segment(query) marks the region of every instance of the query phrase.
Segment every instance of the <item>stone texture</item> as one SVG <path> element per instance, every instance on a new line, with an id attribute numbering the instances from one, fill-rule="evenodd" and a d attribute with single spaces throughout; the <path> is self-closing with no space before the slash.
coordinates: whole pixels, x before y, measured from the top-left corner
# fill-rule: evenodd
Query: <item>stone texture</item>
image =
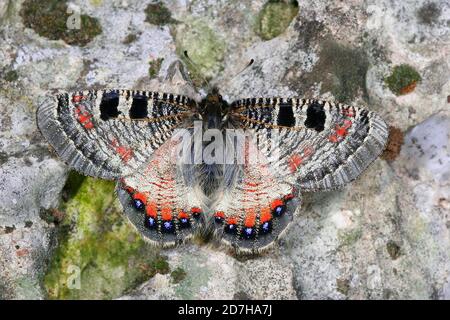
<path id="1" fill-rule="evenodd" d="M 191 55 L 198 67 L 186 64 L 195 83 L 204 83 L 204 76 L 230 100 L 250 96 L 287 96 L 302 95 L 332 100 L 345 99 L 349 104 L 361 105 L 380 113 L 389 124 L 403 131 L 406 139 L 399 155 L 394 161 L 377 160 L 359 180 L 339 191 L 305 195 L 297 217 L 278 247 L 259 257 L 235 258 L 213 242 L 206 244 L 191 244 L 165 252 L 171 271 L 181 267 L 187 275 L 176 284 L 169 272 L 161 272 L 128 292 L 115 292 L 114 298 L 131 299 L 223 299 L 450 299 L 449 230 L 450 226 L 449 153 L 450 31 L 450 6 L 446 1 L 413 0 L 394 2 L 388 0 L 363 2 L 355 0 L 342 2 L 298 1 L 298 13 L 282 33 L 269 40 L 261 39 L 257 31 L 259 15 L 266 1 L 163 1 L 171 15 L 170 22 L 157 25 L 148 23 L 145 11 L 150 1 L 71 0 L 71 7 L 99 20 L 103 32 L 83 47 L 41 37 L 34 30 L 24 28 L 19 12 L 23 1 L 7 0 L 0 5 L 0 298 L 47 298 L 48 294 L 42 284 L 58 246 L 59 227 L 40 218 L 39 211 L 59 207 L 68 169 L 49 150 L 36 129 L 34 114 L 39 99 L 47 90 L 85 88 L 145 88 L 196 94 L 183 75 L 173 64 L 184 50 L 198 49 Z M 384 82 L 396 65 L 408 64 L 420 74 L 421 80 L 412 92 L 397 97 Z M 256 60 L 252 66 L 240 73 L 250 59 Z M 206 25 L 208 32 L 196 38 L 195 33 L 204 31 Z M 161 61 L 160 70 L 148 69 Z"/>

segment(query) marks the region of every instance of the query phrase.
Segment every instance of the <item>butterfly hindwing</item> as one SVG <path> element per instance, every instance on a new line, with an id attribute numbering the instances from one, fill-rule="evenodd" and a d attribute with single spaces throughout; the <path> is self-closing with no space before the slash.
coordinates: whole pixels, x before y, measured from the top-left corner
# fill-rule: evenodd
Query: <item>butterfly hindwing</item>
<path id="1" fill-rule="evenodd" d="M 225 165 L 220 197 L 214 207 L 214 222 L 216 229 L 216 234 L 225 244 L 234 248 L 239 253 L 256 253 L 267 248 L 275 241 L 291 222 L 299 202 L 299 197 L 292 185 L 282 179 L 273 171 L 263 155 L 259 153 L 251 138 L 244 145 L 245 158 L 242 165 Z"/>
<path id="2" fill-rule="evenodd" d="M 161 146 L 152 156 L 150 161 L 133 174 L 121 179 L 117 186 L 118 196 L 127 217 L 141 234 L 152 243 L 164 247 L 170 247 L 189 239 L 199 230 L 205 218 L 203 212 L 201 198 L 196 189 L 187 184 L 178 158 L 176 157 L 177 141 L 170 139 Z"/>
<path id="3" fill-rule="evenodd" d="M 254 130 L 257 141 L 257 149 L 270 160 L 272 170 L 288 181 L 294 184 L 303 192 L 336 189 L 355 179 L 379 156 L 384 149 L 388 135 L 388 127 L 378 114 L 365 109 L 317 100 L 301 99 L 261 98 L 259 99 L 243 99 L 232 104 L 231 118 L 237 126 Z"/>
<path id="4" fill-rule="evenodd" d="M 163 93 L 144 91 L 114 90 L 94 91 L 64 93 L 54 96 L 48 96 L 40 105 L 37 114 L 37 121 L 39 129 L 61 158 L 76 170 L 86 175 L 108 179 L 116 179 L 132 173 L 147 161 L 153 152 L 172 136 L 173 132 L 191 112 L 191 108 L 194 103 L 191 99 L 181 96 Z"/>

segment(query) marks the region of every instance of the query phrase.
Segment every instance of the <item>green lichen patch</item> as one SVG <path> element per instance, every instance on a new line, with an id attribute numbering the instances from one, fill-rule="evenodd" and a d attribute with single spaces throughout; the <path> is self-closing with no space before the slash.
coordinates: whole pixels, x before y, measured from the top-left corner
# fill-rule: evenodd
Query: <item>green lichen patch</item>
<path id="1" fill-rule="evenodd" d="M 185 279 L 187 274 L 186 274 L 185 270 L 180 267 L 177 268 L 171 272 L 172 281 L 176 284 L 179 283 Z"/>
<path id="2" fill-rule="evenodd" d="M 288 79 L 289 69 L 285 77 L 288 84 L 294 90 L 302 92 L 307 95 L 316 85 L 321 84 L 320 89 L 322 93 L 331 92 L 338 102 L 348 103 L 360 95 L 367 100 L 366 75 L 369 65 L 367 57 L 362 49 L 349 47 L 336 42 L 327 38 L 321 45 L 318 61 L 311 72 L 292 79 Z"/>
<path id="3" fill-rule="evenodd" d="M 338 235 L 339 241 L 341 246 L 351 246 L 357 242 L 362 236 L 362 230 L 358 228 L 359 229 L 355 229 L 345 232 L 339 232 Z"/>
<path id="4" fill-rule="evenodd" d="M 138 36 L 134 33 L 131 33 L 127 35 L 122 42 L 123 44 L 127 45 L 132 43 L 136 41 Z"/>
<path id="5" fill-rule="evenodd" d="M 269 0 L 264 6 L 259 14 L 257 21 L 256 29 L 256 33 L 264 40 L 269 40 L 274 38 L 278 36 L 283 33 L 297 14 L 299 10 L 297 1 L 277 0 Z"/>
<path id="6" fill-rule="evenodd" d="M 7 234 L 14 232 L 16 229 L 15 225 L 11 225 L 13 226 L 5 226 L 4 229 L 4 233 Z"/>
<path id="7" fill-rule="evenodd" d="M 332 93 L 338 101 L 349 102 L 357 96 L 361 92 L 364 97 L 367 97 L 367 92 L 365 79 L 369 64 L 366 56 L 361 50 L 347 47 L 332 41 L 328 41 L 324 43 L 321 51 L 320 58 L 322 60 L 321 64 L 328 64 L 331 72 L 333 76 L 330 82 L 326 84 Z"/>
<path id="8" fill-rule="evenodd" d="M 226 42 L 213 30 L 209 27 L 207 22 L 201 19 L 188 20 L 178 28 L 175 35 L 176 43 L 177 53 L 184 61 L 187 66 L 194 84 L 198 86 L 202 84 L 202 78 L 214 78 L 223 68 L 223 60 L 226 48 Z M 191 62 L 186 60 L 183 52 L 187 51 L 190 58 L 194 63 L 195 67 Z"/>
<path id="9" fill-rule="evenodd" d="M 390 240 L 386 245 L 386 248 L 389 255 L 393 260 L 397 259 L 401 254 L 400 246 L 396 243 L 395 242 Z"/>
<path id="10" fill-rule="evenodd" d="M 102 5 L 103 1 L 104 0 L 90 0 L 91 5 L 94 5 L 92 6 L 98 7 Z"/>
<path id="11" fill-rule="evenodd" d="M 108 299 L 116 297 L 158 273 L 169 273 L 169 267 L 165 258 L 159 255 L 156 249 L 145 243 L 142 238 L 130 225 L 124 218 L 115 197 L 114 190 L 114 182 L 85 178 L 80 185 L 75 187 L 76 193 L 60 208 L 66 213 L 59 227 L 58 246 L 54 253 L 44 280 L 44 284 L 50 299 Z"/>
<path id="12" fill-rule="evenodd" d="M 419 73 L 411 66 L 406 64 L 402 64 L 394 67 L 392 72 L 390 76 L 385 79 L 385 83 L 392 92 L 397 95 L 403 95 L 411 92 L 416 88 L 417 83 L 421 81 L 421 77 Z"/>
<path id="13" fill-rule="evenodd" d="M 155 78 L 158 74 L 162 64 L 164 58 L 158 58 L 158 59 L 150 61 L 149 64 L 149 74 L 150 78 Z"/>
<path id="14" fill-rule="evenodd" d="M 14 82 L 18 80 L 19 78 L 19 76 L 16 70 L 8 70 L 4 75 L 4 79 L 9 82 Z"/>
<path id="15" fill-rule="evenodd" d="M 211 269 L 209 265 L 204 260 L 208 258 L 202 254 L 193 254 L 182 256 L 182 260 L 179 266 L 183 270 L 187 270 L 183 278 L 174 289 L 175 295 L 181 299 L 193 299 L 203 287 L 207 286 L 211 276 L 215 271 Z M 181 275 L 181 272 L 178 273 Z"/>
<path id="16" fill-rule="evenodd" d="M 350 281 L 347 279 L 343 279 L 339 278 L 335 280 L 337 281 L 336 282 L 337 290 L 338 291 L 343 294 L 346 295 L 348 294 L 350 287 Z"/>
<path id="17" fill-rule="evenodd" d="M 163 3 L 151 3 L 145 8 L 146 19 L 145 21 L 150 23 L 151 24 L 161 26 L 174 23 L 178 22 L 176 20 L 172 18 L 171 13 L 165 6 Z"/>
<path id="18" fill-rule="evenodd" d="M 418 9 L 416 14 L 418 19 L 419 23 L 429 25 L 431 25 L 437 22 L 441 14 L 441 9 L 438 5 L 437 3 L 431 2 L 427 2 Z"/>
<path id="19" fill-rule="evenodd" d="M 52 40 L 62 40 L 71 45 L 85 46 L 96 36 L 102 32 L 101 26 L 97 19 L 92 17 L 74 12 L 68 12 L 68 7 L 66 1 L 56 0 L 25 0 L 20 11 L 20 15 L 25 26 L 34 30 L 41 36 L 45 37 Z"/>

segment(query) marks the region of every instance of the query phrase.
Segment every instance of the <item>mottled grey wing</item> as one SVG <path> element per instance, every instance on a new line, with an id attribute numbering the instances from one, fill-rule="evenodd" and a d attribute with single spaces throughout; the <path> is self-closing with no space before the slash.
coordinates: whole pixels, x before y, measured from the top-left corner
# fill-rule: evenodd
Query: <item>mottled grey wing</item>
<path id="1" fill-rule="evenodd" d="M 259 151 L 267 158 L 275 176 L 298 187 L 302 191 L 330 190 L 338 188 L 355 179 L 379 156 L 384 149 L 388 138 L 388 127 L 379 115 L 366 109 L 318 100 L 300 99 L 258 98 L 240 100 L 233 103 L 230 116 L 235 126 L 254 130 L 255 142 Z"/>
<path id="2" fill-rule="evenodd" d="M 69 93 L 64 93 L 54 96 L 47 96 L 40 105 L 37 112 L 37 122 L 39 129 L 61 158 L 73 168 L 85 175 L 107 179 L 115 179 L 131 174 L 147 162 L 152 154 L 156 150 L 169 139 L 177 128 L 191 115 L 196 106 L 195 102 L 187 97 L 164 93 L 144 91 L 116 90 L 88 91 Z"/>

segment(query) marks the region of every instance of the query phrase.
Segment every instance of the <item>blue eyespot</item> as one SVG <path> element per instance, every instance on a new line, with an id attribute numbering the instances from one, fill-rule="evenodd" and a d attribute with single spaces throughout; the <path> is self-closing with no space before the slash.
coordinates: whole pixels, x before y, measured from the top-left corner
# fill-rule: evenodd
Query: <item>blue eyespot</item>
<path id="1" fill-rule="evenodd" d="M 174 227 L 174 223 L 171 221 L 164 221 L 162 227 L 162 231 L 165 232 L 169 233 L 174 232 L 175 228 Z"/>
<path id="2" fill-rule="evenodd" d="M 155 228 L 156 224 L 156 220 L 152 217 L 146 217 L 145 222 L 145 226 L 150 229 L 151 229 Z"/>
<path id="3" fill-rule="evenodd" d="M 236 225 L 234 224 L 227 224 L 224 229 L 226 233 L 232 234 L 236 233 Z"/>
<path id="4" fill-rule="evenodd" d="M 133 203 L 135 208 L 138 210 L 143 210 L 145 206 L 143 202 L 141 200 L 137 199 L 133 199 Z"/>
<path id="5" fill-rule="evenodd" d="M 274 215 L 278 216 L 278 217 L 284 214 L 286 210 L 286 208 L 283 204 L 283 206 L 277 206 L 274 210 Z"/>
<path id="6" fill-rule="evenodd" d="M 217 217 L 216 215 L 215 220 L 215 222 L 217 223 L 221 223 L 225 220 L 221 217 Z"/>
<path id="7" fill-rule="evenodd" d="M 189 219 L 187 218 L 181 218 L 180 220 L 179 218 L 180 225 L 182 228 L 189 227 L 190 223 Z"/>
<path id="8" fill-rule="evenodd" d="M 250 239 L 254 237 L 255 236 L 255 232 L 254 228 L 249 227 L 245 227 L 243 231 L 243 235 L 246 239 Z"/>
<path id="9" fill-rule="evenodd" d="M 260 224 L 261 232 L 264 234 L 266 234 L 270 232 L 271 231 L 271 227 L 272 227 L 270 222 L 266 221 L 268 222 L 264 222 L 261 226 Z"/>

